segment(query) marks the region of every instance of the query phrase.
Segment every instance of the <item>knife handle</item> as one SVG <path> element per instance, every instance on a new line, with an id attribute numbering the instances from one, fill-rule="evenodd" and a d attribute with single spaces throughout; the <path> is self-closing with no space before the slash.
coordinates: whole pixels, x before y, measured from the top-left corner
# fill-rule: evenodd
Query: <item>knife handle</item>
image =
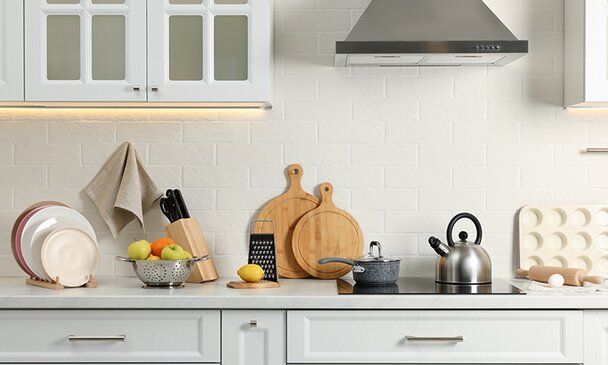
<path id="1" fill-rule="evenodd" d="M 187 208 L 185 201 L 181 192 L 178 188 L 174 190 L 174 195 L 177 202 L 178 207 L 181 213 L 182 218 L 189 218 L 191 217 Z"/>

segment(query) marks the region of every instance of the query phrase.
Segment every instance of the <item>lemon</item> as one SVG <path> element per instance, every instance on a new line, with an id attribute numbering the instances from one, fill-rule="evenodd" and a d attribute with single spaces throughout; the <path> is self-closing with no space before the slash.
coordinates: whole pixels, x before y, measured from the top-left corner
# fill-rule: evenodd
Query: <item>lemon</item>
<path id="1" fill-rule="evenodd" d="M 264 276 L 264 270 L 258 265 L 252 264 L 248 264 L 241 267 L 237 272 L 240 278 L 247 282 L 257 282 L 261 280 Z"/>
<path id="2" fill-rule="evenodd" d="M 161 258 L 157 256 L 153 255 L 151 255 L 145 260 L 161 260 Z"/>

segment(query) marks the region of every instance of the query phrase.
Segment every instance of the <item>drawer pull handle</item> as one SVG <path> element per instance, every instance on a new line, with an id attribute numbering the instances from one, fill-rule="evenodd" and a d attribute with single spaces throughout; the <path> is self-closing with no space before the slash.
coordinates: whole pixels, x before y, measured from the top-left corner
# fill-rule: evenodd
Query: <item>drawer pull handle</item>
<path id="1" fill-rule="evenodd" d="M 252 328 L 256 328 L 257 326 L 257 320 L 251 320 L 250 323 L 250 327 Z"/>
<path id="2" fill-rule="evenodd" d="M 84 342 L 115 341 L 123 342 L 127 340 L 125 335 L 110 336 L 81 336 L 71 335 L 69 336 L 68 337 L 68 341 L 71 342 L 80 342 L 78 341 Z"/>
<path id="3" fill-rule="evenodd" d="M 430 343 L 455 343 L 464 342 L 464 337 L 462 336 L 446 337 L 426 337 L 410 336 L 406 336 L 406 338 L 405 338 L 407 342 L 419 343 L 423 342 Z"/>

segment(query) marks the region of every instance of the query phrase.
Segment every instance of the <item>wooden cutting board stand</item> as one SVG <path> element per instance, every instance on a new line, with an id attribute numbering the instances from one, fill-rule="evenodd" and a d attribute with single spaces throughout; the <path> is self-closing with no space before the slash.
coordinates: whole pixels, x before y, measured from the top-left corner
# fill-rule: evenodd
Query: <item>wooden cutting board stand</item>
<path id="1" fill-rule="evenodd" d="M 314 277 L 322 279 L 337 279 L 351 271 L 351 266 L 339 263 L 319 264 L 319 259 L 330 257 L 339 257 L 353 260 L 361 257 L 363 253 L 363 235 L 360 227 L 355 218 L 345 211 L 338 208 L 334 205 L 332 198 L 334 189 L 332 185 L 326 182 L 320 185 L 321 201 L 319 207 L 311 211 L 299 220 L 294 230 L 292 241 L 294 256 L 301 267 Z"/>
<path id="2" fill-rule="evenodd" d="M 287 169 L 287 173 L 290 183 L 288 190 L 283 194 L 273 199 L 267 203 L 258 215 L 257 220 L 271 221 L 274 222 L 275 235 L 275 241 L 277 260 L 277 269 L 279 276 L 287 278 L 305 278 L 310 276 L 298 263 L 293 253 L 292 244 L 292 237 L 294 228 L 297 223 L 305 214 L 318 207 L 319 203 L 319 199 L 315 196 L 307 193 L 303 190 L 301 183 L 302 177 L 304 172 L 302 166 L 298 164 L 292 164 Z M 253 232 L 258 233 L 270 232 L 270 223 L 256 225 Z"/>
<path id="3" fill-rule="evenodd" d="M 185 218 L 177 221 L 166 226 L 165 229 L 168 237 L 172 239 L 179 245 L 194 256 L 205 256 L 210 254 L 208 247 L 198 221 L 194 218 Z M 198 283 L 217 280 L 219 276 L 212 258 L 209 260 L 198 262 L 189 278 L 187 280 L 188 283 Z"/>
<path id="4" fill-rule="evenodd" d="M 66 288 L 65 286 L 59 283 L 60 279 L 58 276 L 55 280 L 51 281 L 35 278 L 30 277 L 25 280 L 26 284 L 29 285 L 40 287 L 48 289 L 59 290 Z M 86 283 L 78 287 L 95 288 L 97 287 L 97 283 L 95 280 L 93 275 L 89 275 L 87 283 Z"/>

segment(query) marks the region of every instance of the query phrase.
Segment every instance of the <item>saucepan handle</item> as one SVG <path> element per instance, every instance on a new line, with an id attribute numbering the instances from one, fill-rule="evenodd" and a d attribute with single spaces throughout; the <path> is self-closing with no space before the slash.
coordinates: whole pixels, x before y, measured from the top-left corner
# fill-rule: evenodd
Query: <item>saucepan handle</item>
<path id="1" fill-rule="evenodd" d="M 134 260 L 129 258 L 118 256 L 117 257 L 116 255 L 115 260 L 120 261 L 128 262 L 132 263 L 136 261 Z"/>
<path id="2" fill-rule="evenodd" d="M 319 264 L 336 263 L 342 263 L 347 264 L 352 266 L 356 266 L 355 262 L 351 260 L 343 258 L 324 258 L 319 260 Z"/>

